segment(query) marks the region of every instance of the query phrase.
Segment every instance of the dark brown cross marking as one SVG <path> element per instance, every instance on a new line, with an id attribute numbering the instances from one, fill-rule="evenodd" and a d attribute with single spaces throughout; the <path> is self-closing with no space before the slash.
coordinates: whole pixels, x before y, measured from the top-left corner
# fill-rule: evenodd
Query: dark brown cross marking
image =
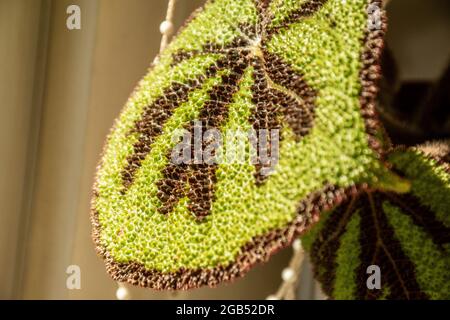
<path id="1" fill-rule="evenodd" d="M 305 16 L 311 15 L 321 7 L 325 1 L 310 0 L 292 13 L 276 28 L 270 27 L 273 16 L 269 9 L 271 0 L 255 1 L 258 17 L 256 25 L 242 24 L 235 27 L 240 35 L 226 45 L 206 43 L 201 50 L 187 51 L 180 50 L 172 56 L 172 66 L 197 56 L 216 54 L 220 56 L 219 60 L 208 69 L 205 75 L 191 81 L 184 85 L 174 83 L 166 90 L 165 94 L 145 110 L 141 119 L 137 121 L 132 132 L 138 134 L 138 140 L 134 145 L 134 153 L 126 159 L 128 163 L 122 174 L 124 185 L 124 194 L 132 183 L 137 171 L 148 154 L 156 137 L 162 133 L 162 128 L 178 106 L 189 99 L 189 94 L 202 86 L 207 78 L 214 76 L 220 71 L 229 70 L 230 74 L 222 76 L 222 83 L 211 89 L 209 93 L 210 97 L 203 107 L 198 120 L 203 122 L 204 130 L 214 127 L 218 130 L 228 119 L 228 106 L 232 101 L 233 94 L 239 90 L 239 82 L 247 68 L 253 67 L 253 80 L 252 91 L 254 107 L 249 120 L 254 129 L 281 129 L 283 121 L 291 128 L 298 140 L 308 134 L 313 126 L 314 118 L 314 103 L 317 93 L 304 81 L 304 77 L 276 55 L 269 53 L 266 49 L 270 37 L 297 20 Z M 189 197 L 189 210 L 200 219 L 209 214 L 214 197 L 215 176 L 217 164 L 176 164 L 169 163 L 163 171 L 163 178 L 157 183 L 158 189 L 157 195 L 161 202 L 160 213 L 170 213 L 181 197 L 185 196 Z M 262 165 L 256 165 L 255 181 L 258 185 L 264 183 L 266 176 L 261 174 Z M 186 129 L 191 132 L 194 128 L 192 123 Z"/>
<path id="2" fill-rule="evenodd" d="M 367 268 L 371 265 L 380 266 L 382 286 L 390 290 L 387 299 L 426 299 L 427 297 L 422 291 L 416 279 L 414 264 L 405 253 L 388 220 L 383 208 L 383 202 L 392 199 L 392 194 L 386 194 L 381 192 L 363 191 L 350 197 L 341 205 L 333 211 L 316 237 L 311 248 L 311 257 L 315 267 L 315 275 L 321 283 L 325 293 L 332 297 L 334 293 L 337 264 L 337 252 L 341 245 L 341 240 L 347 229 L 348 224 L 354 215 L 359 215 L 360 219 L 359 234 L 360 254 L 359 259 L 360 263 L 356 270 L 356 275 L 354 280 L 357 285 L 355 294 L 358 299 L 379 299 L 383 292 L 382 290 L 368 290 L 366 281 L 368 277 Z M 436 226 L 435 222 L 428 221 L 424 222 L 427 212 L 421 211 L 420 216 L 413 219 L 421 226 L 427 226 L 429 232 L 429 226 Z M 398 203 L 397 195 L 393 202 Z M 404 210 L 404 204 L 400 209 Z M 406 269 L 410 273 L 405 273 Z"/>
<path id="3" fill-rule="evenodd" d="M 406 254 L 405 254 L 399 241 L 395 236 L 393 228 L 388 221 L 382 205 L 384 198 L 382 193 L 367 193 L 366 195 L 359 198 L 356 206 L 360 208 L 359 213 L 361 218 L 360 233 L 360 243 L 361 247 L 360 258 L 361 263 L 357 270 L 357 296 L 361 299 L 378 299 L 381 295 L 383 290 L 369 290 L 366 283 L 367 277 L 367 267 L 370 265 L 378 265 L 382 271 L 381 274 L 381 281 L 390 291 L 387 299 L 392 299 L 392 297 L 407 299 L 426 299 L 427 297 L 421 290 L 414 275 L 415 266 Z M 405 269 L 413 274 L 404 274 Z"/>
<path id="4" fill-rule="evenodd" d="M 413 220 L 414 224 L 420 226 L 430 237 L 436 246 L 438 246 L 444 252 L 444 245 L 450 243 L 450 228 L 446 227 L 443 223 L 436 218 L 436 214 L 428 207 L 423 204 L 417 197 L 412 194 L 404 194 L 386 193 L 387 201 L 391 202 L 395 206 L 399 208 Z"/>

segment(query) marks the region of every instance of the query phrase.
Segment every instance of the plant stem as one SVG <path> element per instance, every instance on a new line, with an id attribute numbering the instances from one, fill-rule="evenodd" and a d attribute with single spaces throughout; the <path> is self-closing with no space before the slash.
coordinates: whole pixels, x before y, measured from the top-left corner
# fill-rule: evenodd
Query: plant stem
<path id="1" fill-rule="evenodd" d="M 411 182 L 408 180 L 387 169 L 383 168 L 378 177 L 379 181 L 375 184 L 375 188 L 381 191 L 391 192 L 395 192 L 401 194 L 410 192 L 411 188 Z"/>

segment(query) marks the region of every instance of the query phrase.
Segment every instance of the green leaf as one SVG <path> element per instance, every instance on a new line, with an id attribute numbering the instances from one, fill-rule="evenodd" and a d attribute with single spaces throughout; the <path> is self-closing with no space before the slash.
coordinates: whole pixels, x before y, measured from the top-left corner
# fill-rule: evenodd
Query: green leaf
<path id="1" fill-rule="evenodd" d="M 309 251 L 316 275 L 324 291 L 330 298 L 339 299 L 450 299 L 450 293 L 450 220 L 450 167 L 448 163 L 449 148 L 429 145 L 420 150 L 399 148 L 387 156 L 396 172 L 411 182 L 411 192 L 401 193 L 371 189 L 361 190 L 346 199 L 343 204 L 330 213 L 322 215 L 322 221 L 313 228 L 303 239 L 305 248 Z M 376 265 L 380 268 L 381 278 L 381 289 L 368 289 L 366 281 L 372 273 L 367 273 L 367 268 L 372 265 Z M 431 152 L 436 156 L 427 155 L 422 151 Z"/>
<path id="2" fill-rule="evenodd" d="M 354 185 L 383 183 L 378 177 L 397 178 L 387 174 L 381 161 L 383 141 L 379 139 L 378 123 L 373 110 L 380 70 L 378 65 L 384 30 L 368 30 L 368 5 L 381 5 L 380 1 L 365 0 L 216 0 L 207 2 L 204 8 L 195 14 L 142 80 L 129 100 L 109 135 L 97 173 L 92 208 L 93 233 L 99 254 L 105 259 L 108 271 L 115 280 L 158 289 L 184 289 L 207 285 L 213 286 L 243 275 L 256 263 L 263 262 L 280 249 L 288 245 L 312 223 L 322 209 L 332 207 L 342 196 L 341 191 Z M 245 157 L 243 162 L 175 164 L 170 157 L 179 145 L 176 137 L 180 129 L 195 133 L 197 120 L 202 122 L 201 133 L 212 128 L 219 130 L 224 142 L 214 154 L 218 157 L 230 150 L 228 133 L 256 130 L 281 130 L 278 161 L 252 163 L 249 159 L 257 151 L 247 136 L 238 155 Z M 270 175 L 263 175 L 268 166 L 274 170 Z M 208 146 L 203 142 L 200 150 L 205 151 Z M 400 183 L 393 188 L 404 188 L 405 184 Z"/>

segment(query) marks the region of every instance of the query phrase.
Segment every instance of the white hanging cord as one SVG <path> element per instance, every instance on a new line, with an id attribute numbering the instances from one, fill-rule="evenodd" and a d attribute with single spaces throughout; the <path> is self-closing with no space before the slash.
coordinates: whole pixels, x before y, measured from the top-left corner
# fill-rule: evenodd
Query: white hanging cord
<path id="1" fill-rule="evenodd" d="M 172 35 L 174 31 L 174 26 L 173 22 L 175 7 L 177 0 L 169 0 L 167 10 L 165 21 L 163 21 L 160 25 L 160 31 L 162 35 L 162 37 L 160 47 L 160 52 L 161 52 L 165 49 L 169 42 L 170 38 Z"/>
<path id="2" fill-rule="evenodd" d="M 292 246 L 294 252 L 288 267 L 282 270 L 281 277 L 283 281 L 276 293 L 267 297 L 267 300 L 292 300 L 296 299 L 296 295 L 297 289 L 299 283 L 302 264 L 304 259 L 304 251 L 300 239 L 296 239 Z"/>
<path id="3" fill-rule="evenodd" d="M 118 282 L 118 287 L 116 291 L 116 298 L 119 300 L 129 300 L 131 299 L 131 295 L 128 288 L 125 285 L 125 284 Z"/>

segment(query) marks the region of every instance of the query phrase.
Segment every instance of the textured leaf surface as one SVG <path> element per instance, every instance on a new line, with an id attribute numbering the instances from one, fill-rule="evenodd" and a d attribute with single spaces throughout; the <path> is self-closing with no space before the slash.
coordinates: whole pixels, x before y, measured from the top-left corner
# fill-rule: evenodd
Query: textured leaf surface
<path id="1" fill-rule="evenodd" d="M 309 252 L 314 266 L 316 278 L 321 282 L 324 291 L 329 297 L 337 299 L 450 299 L 450 214 L 450 166 L 444 160 L 448 155 L 444 155 L 438 160 L 416 149 L 403 150 L 399 149 L 388 156 L 397 171 L 412 183 L 411 192 L 404 194 L 367 190 L 351 196 L 338 208 L 328 214 L 323 214 L 320 222 L 303 239 L 304 245 Z M 381 273 L 381 289 L 368 290 L 366 282 L 371 273 L 366 273 L 369 265 L 379 265 Z"/>
<path id="2" fill-rule="evenodd" d="M 203 10 L 197 12 L 139 84 L 116 122 L 108 139 L 98 171 L 94 190 L 93 213 L 94 236 L 99 254 L 105 259 L 108 271 L 116 280 L 158 289 L 182 289 L 215 284 L 243 275 L 256 263 L 264 261 L 272 254 L 287 245 L 311 223 L 323 208 L 329 208 L 341 199 L 345 189 L 360 183 L 375 184 L 382 166 L 379 161 L 381 144 L 377 139 L 378 127 L 373 111 L 379 73 L 378 60 L 383 43 L 383 30 L 368 31 L 368 5 L 373 4 L 380 6 L 380 1 L 342 0 L 216 0 L 207 2 Z M 207 164 L 173 164 L 169 158 L 177 143 L 172 138 L 177 130 L 184 129 L 194 133 L 196 120 L 202 122 L 204 128 L 218 128 L 225 137 L 227 132 L 235 130 L 281 129 L 279 161 L 270 177 L 262 174 L 263 166 L 249 163 Z M 242 152 L 248 160 L 254 151 L 248 140 Z"/>

